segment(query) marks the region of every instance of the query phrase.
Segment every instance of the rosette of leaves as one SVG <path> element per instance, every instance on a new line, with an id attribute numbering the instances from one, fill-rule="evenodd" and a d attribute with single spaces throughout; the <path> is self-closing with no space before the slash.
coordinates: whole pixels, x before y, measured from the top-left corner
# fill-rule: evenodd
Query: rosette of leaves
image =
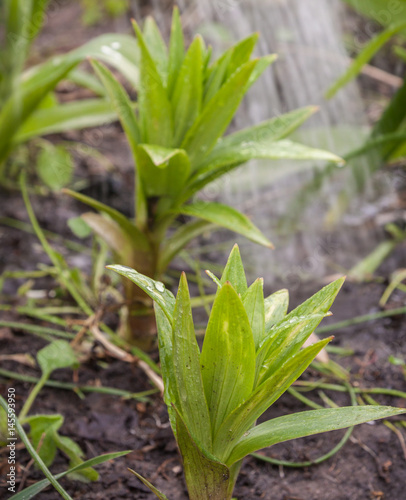
<path id="1" fill-rule="evenodd" d="M 182 275 L 176 299 L 169 291 L 161 289 L 159 284 L 131 269 L 117 265 L 109 267 L 137 284 L 154 300 L 158 330 L 160 357 L 165 388 L 164 398 L 168 408 L 172 428 L 182 456 L 187 486 L 191 500 L 227 500 L 231 498 L 234 485 L 244 457 L 262 448 L 293 439 L 351 426 L 372 420 L 405 413 L 404 409 L 381 406 L 331 408 L 302 412 L 275 418 L 257 425 L 257 420 L 289 387 L 304 371 L 324 346 L 330 342 L 331 336 L 305 348 L 301 347 L 328 312 L 343 283 L 343 278 L 331 283 L 287 315 L 288 291 L 282 290 L 264 299 L 262 279 L 258 279 L 248 288 L 238 248 L 234 246 L 220 281 L 211 274 L 219 287 L 209 320 L 201 352 L 196 341 L 186 276 Z M 136 474 L 161 499 L 167 498 L 143 478 Z"/>
<path id="2" fill-rule="evenodd" d="M 336 155 L 289 141 L 285 138 L 315 112 L 314 106 L 297 110 L 223 137 L 231 122 L 245 94 L 270 64 L 277 58 L 274 54 L 258 58 L 251 57 L 258 38 L 257 33 L 241 41 L 213 61 L 211 48 L 206 46 L 201 36 L 197 35 L 186 51 L 179 12 L 175 7 L 169 47 L 165 44 L 157 26 L 151 17 L 146 20 L 143 30 L 134 22 L 139 54 L 140 76 L 137 88 L 137 108 L 134 110 L 128 94 L 105 66 L 94 60 L 93 67 L 103 83 L 125 131 L 133 156 L 136 169 L 136 181 L 134 205 L 135 219 L 131 220 L 110 207 L 79 193 L 66 191 L 102 214 L 88 213 L 83 216 L 93 231 L 106 241 L 113 251 L 115 262 L 135 268 L 151 278 L 160 279 L 172 259 L 194 238 L 212 228 L 225 227 L 259 244 L 271 247 L 271 243 L 252 223 L 248 218 L 231 207 L 217 202 L 197 201 L 193 198 L 208 185 L 253 158 L 274 159 L 341 161 Z M 126 299 L 130 306 L 130 320 L 127 331 L 128 337 L 137 336 L 139 344 L 143 335 L 149 336 L 148 321 L 144 322 L 139 316 L 140 303 L 145 303 L 146 297 L 137 286 L 127 283 L 125 287 Z M 176 220 L 181 215 L 193 218 L 188 223 L 176 228 Z"/>

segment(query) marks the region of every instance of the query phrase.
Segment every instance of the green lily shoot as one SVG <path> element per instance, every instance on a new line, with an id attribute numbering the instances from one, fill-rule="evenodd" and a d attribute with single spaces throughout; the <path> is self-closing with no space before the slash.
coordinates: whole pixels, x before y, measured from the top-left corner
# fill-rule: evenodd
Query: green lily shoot
<path id="1" fill-rule="evenodd" d="M 185 273 L 181 278 L 176 298 L 158 282 L 120 265 L 108 266 L 142 288 L 154 301 L 157 322 L 160 357 L 165 390 L 164 398 L 167 405 L 171 424 L 182 456 L 186 481 L 191 500 L 230 500 L 244 456 L 258 450 L 284 441 L 351 426 L 373 420 L 405 413 L 404 409 L 381 406 L 331 408 L 309 411 L 278 417 L 256 425 L 257 420 L 300 376 L 316 356 L 330 342 L 331 337 L 304 348 L 304 343 L 327 314 L 343 283 L 343 278 L 331 283 L 287 315 L 288 291 L 281 290 L 264 299 L 262 279 L 258 279 L 248 288 L 239 250 L 236 245 L 231 253 L 221 279 L 209 274 L 218 285 L 201 352 L 196 341 L 188 286 Z M 167 498 L 145 479 L 136 474 L 161 499 Z"/>
<path id="2" fill-rule="evenodd" d="M 230 134 L 223 138 L 245 94 L 270 64 L 276 59 L 275 55 L 251 58 L 259 35 L 254 34 L 236 44 L 212 62 L 212 49 L 206 46 L 201 36 L 197 35 L 186 52 L 179 11 L 174 9 L 169 47 L 165 44 L 156 24 L 151 17 L 146 20 L 143 30 L 134 22 L 138 45 L 139 78 L 131 83 L 137 90 L 137 102 L 133 103 L 124 88 L 107 68 L 98 61 L 92 63 L 120 120 L 131 149 L 136 169 L 135 176 L 134 219 L 129 219 L 114 209 L 80 193 L 65 191 L 101 213 L 84 213 L 83 218 L 96 234 L 106 241 L 114 254 L 115 262 L 138 269 L 143 274 L 154 279 L 163 279 L 163 274 L 173 259 L 191 240 L 212 229 L 222 227 L 234 231 L 259 244 L 270 247 L 271 243 L 247 217 L 229 206 L 212 201 L 193 200 L 194 196 L 211 183 L 253 158 L 305 160 L 340 162 L 340 158 L 331 153 L 312 148 L 284 139 L 316 111 L 316 107 L 307 107 L 273 118 L 258 125 Z M 147 346 L 156 328 L 151 322 L 153 315 L 142 316 L 141 309 L 145 311 L 149 299 L 139 288 L 128 281 L 125 285 L 125 296 L 129 312 L 129 319 L 125 335 L 129 341 L 137 339 L 140 346 Z M 187 224 L 179 225 L 177 220 L 181 215 L 192 219 Z"/>

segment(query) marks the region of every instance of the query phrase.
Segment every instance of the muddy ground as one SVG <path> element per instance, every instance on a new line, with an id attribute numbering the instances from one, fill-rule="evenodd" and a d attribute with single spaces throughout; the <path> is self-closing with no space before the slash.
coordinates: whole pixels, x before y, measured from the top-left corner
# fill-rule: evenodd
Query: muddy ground
<path id="1" fill-rule="evenodd" d="M 115 396 L 92 393 L 81 399 L 75 392 L 44 388 L 31 411 L 39 413 L 60 413 L 66 418 L 61 432 L 78 442 L 89 458 L 108 452 L 132 449 L 126 457 L 99 466 L 100 478 L 96 483 L 86 484 L 66 479 L 60 481 L 74 499 L 151 499 L 155 497 L 126 468 L 132 468 L 146 477 L 172 500 L 182 500 L 187 498 L 181 463 L 168 421 L 167 413 L 159 395 L 150 396 L 149 401 L 125 400 Z M 359 426 L 354 431 L 352 437 L 337 454 L 320 464 L 302 468 L 278 467 L 250 457 L 245 460 L 234 495 L 240 500 L 258 499 L 281 500 L 397 500 L 404 497 L 406 456 L 402 439 L 381 422 Z M 333 345 L 354 350 L 354 354 L 343 358 L 331 357 L 350 371 L 352 384 L 356 387 L 379 387 L 405 391 L 405 380 L 401 367 L 392 365 L 387 359 L 391 356 L 406 359 L 406 316 L 396 316 L 336 331 Z M 117 124 L 103 128 L 103 142 L 98 146 L 114 164 L 114 172 L 108 173 L 96 162 L 77 155 L 77 177 L 88 179 L 87 192 L 131 216 L 132 162 L 123 136 Z M 126 19 L 111 21 L 87 30 L 77 22 L 80 12 L 76 2 L 63 1 L 49 19 L 37 43 L 34 58 L 39 60 L 55 52 L 68 50 L 98 33 L 109 31 L 124 31 L 130 26 Z M 100 360 L 95 352 L 79 369 L 76 375 L 80 384 L 109 386 L 135 392 L 151 389 L 151 385 L 143 372 L 136 366 L 109 358 Z M 0 227 L 0 270 L 35 269 L 38 263 L 49 263 L 37 241 L 36 237 L 3 223 Z M 334 305 L 332 322 L 378 311 L 378 301 L 385 288 L 384 283 L 346 284 Z M 59 194 L 51 194 L 46 197 L 31 196 L 41 227 L 74 240 L 66 224 L 67 219 L 82 212 L 84 207 Z M 263 451 L 266 456 L 293 462 L 312 461 L 328 452 L 341 440 L 344 430 L 286 443 Z M 36 353 L 46 342 L 16 329 L 0 328 L 0 354 Z M 28 222 L 19 191 L 0 191 L 0 217 L 9 217 Z M 26 450 L 18 448 L 18 484 L 25 487 L 42 478 L 42 474 L 34 469 Z M 286 393 L 266 414 L 264 419 L 308 409 L 305 405 Z M 386 279 L 394 270 L 406 266 L 406 248 L 404 244 L 386 261 L 379 274 Z M 16 387 L 17 407 L 21 407 L 32 386 L 28 383 L 0 378 L 0 394 L 5 394 L 8 387 Z M 24 298 L 14 297 L 15 291 L 22 281 L 6 280 L 0 300 L 10 305 L 24 305 Z M 66 256 L 71 264 L 86 269 L 90 264 L 89 257 L 65 249 L 62 240 L 54 242 L 55 248 Z M 292 307 L 320 288 L 321 283 L 304 284 L 292 297 Z M 1 367 L 24 375 L 39 376 L 38 370 L 8 361 L 2 361 Z M 97 142 L 94 132 L 64 134 L 63 139 Z M 3 494 L 7 467 L 3 451 L 0 455 L 0 498 L 9 498 Z M 348 393 L 325 391 L 337 405 L 349 405 Z M 406 399 L 375 395 L 375 399 L 384 404 L 406 406 Z M 56 286 L 50 277 L 36 281 L 35 287 L 51 292 Z M 73 376 L 70 370 L 61 370 L 52 375 L 55 380 L 72 382 Z M 67 460 L 59 454 L 51 470 L 55 473 L 67 469 Z M 2 320 L 31 322 L 12 311 L 0 313 Z M 400 292 L 392 296 L 388 308 L 404 306 L 404 296 Z M 45 500 L 58 499 L 59 495 L 51 488 L 36 497 Z M 303 380 L 320 380 L 320 374 L 313 367 L 303 376 Z M 72 98 L 74 89 L 61 86 L 60 97 L 66 100 Z M 320 403 L 317 390 L 305 395 Z M 326 381 L 336 383 L 335 379 L 326 377 Z"/>

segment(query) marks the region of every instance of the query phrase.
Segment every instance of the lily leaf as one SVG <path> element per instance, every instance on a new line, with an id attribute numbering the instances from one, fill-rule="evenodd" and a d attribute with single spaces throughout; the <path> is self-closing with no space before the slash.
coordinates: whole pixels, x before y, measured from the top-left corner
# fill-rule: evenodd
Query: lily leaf
<path id="1" fill-rule="evenodd" d="M 238 245 L 235 244 L 230 254 L 223 272 L 221 279 L 221 285 L 224 285 L 227 281 L 230 282 L 236 292 L 237 292 L 242 298 L 247 291 L 247 282 L 245 273 Z"/>
<path id="2" fill-rule="evenodd" d="M 154 145 L 142 144 L 135 149 L 137 168 L 143 187 L 146 197 L 166 197 L 175 198 L 183 189 L 190 172 L 190 162 L 188 156 L 184 150 L 178 149 L 170 149 Z"/>
<path id="3" fill-rule="evenodd" d="M 180 207 L 177 212 L 202 219 L 203 219 L 233 231 L 257 243 L 273 249 L 273 245 L 247 217 L 229 206 L 214 202 L 198 201 L 194 203 Z"/>
<path id="4" fill-rule="evenodd" d="M 174 257 L 192 240 L 203 233 L 219 229 L 216 225 L 208 221 L 197 219 L 182 225 L 179 229 L 163 243 L 163 244 L 158 265 L 158 275 L 165 271 L 167 267 Z"/>
<path id="5" fill-rule="evenodd" d="M 168 86 L 167 90 L 170 98 L 172 97 L 173 90 L 181 68 L 185 54 L 183 31 L 178 7 L 174 6 L 171 29 L 171 34 L 169 48 L 169 67 Z"/>
<path id="6" fill-rule="evenodd" d="M 216 435 L 217 431 L 228 414 L 229 414 L 251 394 L 253 387 L 255 372 L 255 346 L 247 314 L 240 298 L 230 283 L 225 283 L 218 292 L 211 313 L 204 340 L 201 356 L 201 364 L 204 387 L 211 418 L 213 435 Z"/>
<path id="7" fill-rule="evenodd" d="M 181 68 L 177 80 L 172 99 L 172 103 L 174 116 L 174 127 L 175 133 L 174 140 L 174 144 L 181 144 L 186 133 L 191 127 L 199 115 L 202 107 L 203 57 L 203 39 L 198 35 L 192 43 L 185 57 Z"/>
<path id="8" fill-rule="evenodd" d="M 246 309 L 254 339 L 255 347 L 257 350 L 263 338 L 265 331 L 265 312 L 263 288 L 263 278 L 258 278 L 249 288 L 243 298 L 243 304 L 245 309 Z"/>
<path id="9" fill-rule="evenodd" d="M 126 91 L 107 68 L 98 61 L 93 60 L 92 65 L 96 73 L 99 77 L 106 89 L 112 105 L 118 116 L 125 132 L 135 160 L 135 150 L 137 145 L 140 141 L 140 132 L 133 106 Z"/>
<path id="10" fill-rule="evenodd" d="M 125 266 L 119 265 L 110 265 L 106 267 L 129 279 L 138 286 L 153 300 L 162 308 L 171 324 L 173 320 L 173 313 L 175 305 L 175 298 L 171 292 L 165 288 L 165 286 L 160 282 L 139 273 L 135 270 Z"/>
<path id="11" fill-rule="evenodd" d="M 63 104 L 44 109 L 38 109 L 27 119 L 17 133 L 14 139 L 15 143 L 23 142 L 35 137 L 72 130 L 81 129 L 98 126 L 117 120 L 117 114 L 113 111 L 110 103 L 104 99 L 85 99 L 78 102 L 72 102 L 68 104 Z"/>
<path id="12" fill-rule="evenodd" d="M 296 160 L 307 160 L 322 161 L 338 163 L 343 163 L 343 159 L 332 153 L 325 151 L 313 148 L 287 140 L 272 141 L 260 139 L 255 141 L 246 141 L 234 146 L 227 147 L 220 147 L 212 152 L 210 158 L 205 159 L 206 167 L 200 167 L 193 179 L 200 179 L 202 175 L 208 172 L 213 172 L 219 169 L 230 166 L 234 167 L 253 159 L 260 159 L 283 160 L 289 159 Z M 314 166 L 308 167 L 313 168 Z"/>
<path id="13" fill-rule="evenodd" d="M 134 248 L 148 252 L 150 251 L 150 245 L 145 235 L 126 217 L 116 210 L 94 199 L 80 193 L 67 189 L 63 189 L 63 192 L 88 205 L 98 211 L 104 213 L 117 223 L 120 227 L 128 236 L 131 240 Z"/>
<path id="14" fill-rule="evenodd" d="M 321 350 L 332 338 L 328 338 L 303 349 L 287 361 L 283 367 L 274 373 L 254 390 L 250 396 L 231 413 L 226 417 L 214 438 L 213 443 L 213 453 L 223 461 L 228 464 L 232 463 L 228 458 L 236 442 L 242 437 L 244 433 L 254 425 L 256 421 L 293 383 L 306 369 Z"/>
<path id="15" fill-rule="evenodd" d="M 265 299 L 265 334 L 268 334 L 273 326 L 278 323 L 286 316 L 288 308 L 289 302 L 289 293 L 287 289 L 282 289 L 269 296 Z"/>
<path id="16" fill-rule="evenodd" d="M 242 66 L 223 86 L 204 109 L 194 124 L 187 133 L 181 147 L 187 151 L 193 167 L 202 156 L 207 154 L 211 151 L 218 139 L 225 131 L 229 125 L 237 109 L 245 94 L 245 87 L 252 72 L 257 64 L 257 60 L 253 60 Z"/>
<path id="17" fill-rule="evenodd" d="M 258 352 L 257 361 L 257 367 L 259 370 L 259 383 L 270 375 L 269 374 L 274 372 L 291 356 L 299 350 L 305 341 L 313 332 L 328 312 L 343 283 L 345 278 L 341 278 L 325 287 L 290 313 L 276 325 L 272 329 Z"/>
<path id="18" fill-rule="evenodd" d="M 136 265 L 133 258 L 134 248 L 132 242 L 116 222 L 96 213 L 89 212 L 82 215 L 81 217 L 92 230 L 96 234 L 103 240 L 106 242 L 110 249 L 112 249 L 120 263 L 127 264 L 134 266 Z"/>
<path id="19" fill-rule="evenodd" d="M 231 464 L 239 460 L 248 454 L 268 446 L 289 440 L 344 428 L 374 420 L 402 414 L 406 413 L 406 410 L 391 407 L 381 406 L 370 406 L 368 407 L 356 406 L 351 407 L 331 408 L 302 412 L 273 419 L 257 426 L 247 432 L 238 442 L 232 452 L 227 463 Z"/>
<path id="20" fill-rule="evenodd" d="M 180 405 L 179 409 L 188 428 L 205 449 L 210 451 L 212 447 L 210 418 L 205 395 L 200 367 L 200 353 L 195 334 L 189 292 L 185 273 L 182 273 L 173 316 L 173 363 L 179 396 L 178 400 Z"/>
<path id="21" fill-rule="evenodd" d="M 141 57 L 140 66 L 141 76 L 138 96 L 139 108 L 139 115 L 141 119 L 140 127 L 142 134 L 142 142 L 170 148 L 173 144 L 173 132 L 172 107 L 168 99 L 164 83 L 149 50 L 143 35 L 137 24 L 133 20 L 133 26 L 136 33 L 141 53 Z"/>
<path id="22" fill-rule="evenodd" d="M 166 46 L 158 27 L 152 16 L 148 16 L 145 21 L 143 29 L 143 34 L 146 45 L 153 59 L 156 62 L 156 66 L 165 87 L 168 77 L 168 55 Z"/>

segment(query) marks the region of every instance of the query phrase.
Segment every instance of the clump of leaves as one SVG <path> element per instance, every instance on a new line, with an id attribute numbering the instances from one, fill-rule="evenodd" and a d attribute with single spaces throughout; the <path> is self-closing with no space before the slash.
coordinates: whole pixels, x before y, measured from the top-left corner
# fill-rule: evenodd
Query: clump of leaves
<path id="1" fill-rule="evenodd" d="M 269 65 L 275 61 L 276 55 L 251 58 L 259 35 L 254 34 L 236 44 L 213 61 L 211 48 L 206 46 L 201 36 L 197 35 L 186 51 L 179 12 L 175 7 L 169 48 L 166 46 L 156 24 L 151 17 L 146 20 L 143 30 L 134 22 L 138 44 L 140 73 L 138 82 L 133 82 L 137 89 L 138 103 L 135 111 L 127 93 L 106 67 L 95 61 L 93 67 L 103 83 L 125 131 L 136 165 L 135 220 L 130 220 L 110 207 L 79 193 L 66 191 L 102 214 L 89 213 L 82 216 L 93 230 L 106 241 L 113 251 L 116 262 L 135 268 L 151 278 L 160 279 L 170 262 L 192 239 L 215 227 L 225 227 L 259 244 L 271 247 L 271 243 L 252 223 L 247 217 L 229 206 L 217 202 L 197 201 L 192 198 L 208 185 L 253 158 L 276 159 L 342 161 L 331 153 L 310 148 L 284 139 L 314 113 L 315 107 L 304 108 L 271 119 L 260 124 L 223 137 L 231 122 L 245 94 Z M 147 297 L 128 282 L 125 286 L 127 302 L 131 305 L 127 334 L 131 339 L 131 329 L 140 338 L 147 326 L 140 318 L 140 305 Z M 180 215 L 192 217 L 191 221 L 177 229 L 176 220 Z"/>
<path id="2" fill-rule="evenodd" d="M 28 150 L 23 148 L 29 140 L 49 134 L 75 129 L 101 125 L 115 120 L 117 115 L 111 109 L 103 88 L 95 77 L 77 68 L 80 63 L 88 57 L 94 57 L 117 67 L 129 78 L 137 78 L 138 70 L 134 55 L 137 49 L 135 42 L 130 36 L 105 34 L 66 54 L 54 57 L 41 64 L 26 69 L 31 45 L 41 30 L 49 0 L 4 0 L 0 6 L 0 24 L 2 28 L 0 36 L 0 180 L 3 184 L 20 165 L 29 163 L 28 154 Z M 72 171 L 72 163 L 66 159 L 67 152 L 61 146 L 56 148 L 49 142 L 43 140 L 38 143 L 41 152 L 38 159 L 41 178 L 53 189 L 61 187 L 69 182 Z M 73 103 L 59 104 L 54 91 L 60 81 L 67 78 L 93 91 L 96 96 Z"/>
<path id="3" fill-rule="evenodd" d="M 182 275 L 176 299 L 168 290 L 160 290 L 159 284 L 133 270 L 117 265 L 109 267 L 136 283 L 154 300 L 158 331 L 160 356 L 165 387 L 165 398 L 172 426 L 183 460 L 185 476 L 191 500 L 227 500 L 231 498 L 234 485 L 244 457 L 262 448 L 292 439 L 343 428 L 377 419 L 405 413 L 404 409 L 380 406 L 330 408 L 304 412 L 278 417 L 257 425 L 257 420 L 289 387 L 304 371 L 323 347 L 330 343 L 331 337 L 302 349 L 302 345 L 326 315 L 343 283 L 343 278 L 331 283 L 287 315 L 288 291 L 282 290 L 264 299 L 262 279 L 258 279 L 248 288 L 238 247 L 234 246 L 220 281 L 210 273 L 219 287 L 209 320 L 201 353 L 196 340 L 186 275 Z M 160 499 L 166 497 L 138 475 Z"/>

